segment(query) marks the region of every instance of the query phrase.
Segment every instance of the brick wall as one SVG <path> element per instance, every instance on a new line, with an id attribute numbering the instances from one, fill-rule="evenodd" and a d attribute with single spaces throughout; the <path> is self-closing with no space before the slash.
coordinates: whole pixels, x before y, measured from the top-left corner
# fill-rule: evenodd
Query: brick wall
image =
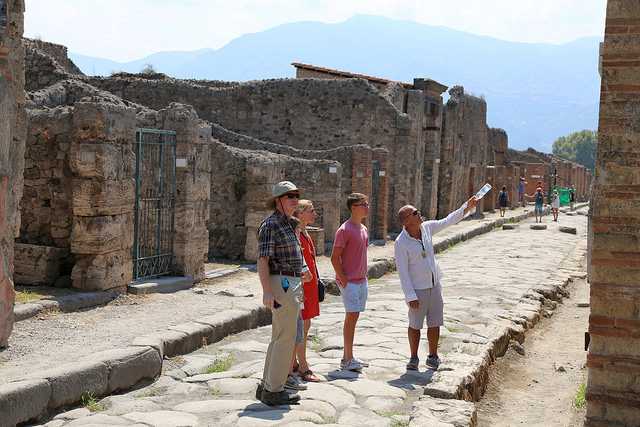
<path id="1" fill-rule="evenodd" d="M 591 208 L 590 247 L 590 274 L 591 296 L 589 326 L 591 341 L 587 358 L 588 373 L 586 426 L 640 426 L 640 310 L 640 223 L 638 216 L 640 201 L 640 112 L 637 105 L 640 92 L 640 3 L 636 0 L 608 0 L 605 37 L 602 53 L 602 76 L 596 169 Z"/>

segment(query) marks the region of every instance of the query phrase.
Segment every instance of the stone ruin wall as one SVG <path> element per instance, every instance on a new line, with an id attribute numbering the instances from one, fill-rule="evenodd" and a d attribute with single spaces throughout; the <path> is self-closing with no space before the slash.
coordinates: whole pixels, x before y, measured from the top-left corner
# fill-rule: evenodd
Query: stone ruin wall
<path id="1" fill-rule="evenodd" d="M 302 159 L 313 159 L 334 161 L 333 167 L 340 165 L 344 171 L 351 171 L 353 163 L 352 159 L 355 152 L 360 146 L 342 147 L 330 150 L 305 150 L 268 142 L 234 132 L 217 125 L 212 125 L 212 131 L 213 137 L 226 145 L 244 150 L 261 151 Z M 346 206 L 346 196 L 352 192 L 364 189 L 353 189 L 351 173 L 341 173 L 339 183 L 340 191 L 336 198 L 339 207 L 337 213 L 331 213 L 327 218 L 337 216 L 341 222 L 349 216 Z M 317 223 L 324 228 L 328 236 L 333 236 L 338 226 L 331 221 Z M 368 146 L 361 146 L 365 150 Z"/>
<path id="2" fill-rule="evenodd" d="M 22 0 L 10 0 L 0 2 L 4 6 L 0 8 L 0 118 L 0 191 L 0 348 L 6 346 L 14 324 L 13 309 L 15 295 L 13 288 L 14 256 L 14 240 L 18 235 L 21 221 L 19 205 L 22 194 L 26 123 L 24 81 L 24 52 L 21 42 L 23 31 L 24 4 Z"/>
<path id="3" fill-rule="evenodd" d="M 22 251 L 15 278 L 21 283 L 71 285 L 86 290 L 122 289 L 131 281 L 134 209 L 135 203 L 135 157 L 134 150 L 135 130 L 139 127 L 154 127 L 179 131 L 176 149 L 177 157 L 186 158 L 190 167 L 176 170 L 176 215 L 174 241 L 175 271 L 198 278 L 204 275 L 203 265 L 208 251 L 208 234 L 205 227 L 208 219 L 210 174 L 209 149 L 211 130 L 190 107 L 174 104 L 159 112 L 125 102 L 115 96 L 74 80 L 60 82 L 44 90 L 31 93 L 29 103 L 30 110 L 29 135 L 25 176 L 27 195 L 23 200 L 22 209 L 28 221 L 24 221 L 17 246 Z"/>
<path id="4" fill-rule="evenodd" d="M 632 427 L 640 425 L 640 272 L 640 222 L 638 213 L 640 209 L 640 112 L 638 106 L 638 91 L 640 80 L 639 52 L 640 4 L 635 0 L 609 0 L 607 6 L 605 37 L 602 53 L 601 88 L 596 170 L 590 214 L 589 241 L 589 258 L 590 306 L 589 327 L 590 341 L 587 359 L 588 374 L 586 398 L 587 406 L 585 427 L 608 426 Z"/>
<path id="5" fill-rule="evenodd" d="M 444 108 L 442 145 L 440 155 L 440 165 L 438 209 L 438 217 L 444 217 L 451 211 L 456 209 L 482 186 L 485 182 L 484 174 L 485 168 L 488 163 L 487 154 L 489 150 L 489 135 L 486 123 L 486 102 L 482 99 L 464 93 L 464 89 L 460 86 L 456 86 L 448 90 L 451 96 Z M 482 202 L 477 210 L 480 213 L 483 209 Z"/>
<path id="6" fill-rule="evenodd" d="M 174 79 L 147 80 L 143 78 L 117 78 L 83 78 L 87 82 L 131 101 L 156 109 L 174 100 L 192 105 L 202 118 L 232 131 L 268 142 L 304 150 L 333 150 L 344 146 L 363 145 L 387 149 L 391 159 L 401 159 L 388 163 L 389 199 L 388 215 L 395 221 L 395 213 L 404 203 L 420 201 L 424 150 L 421 122 L 412 124 L 411 111 L 423 115 L 424 99 L 420 97 L 421 91 L 413 91 L 406 104 L 409 114 L 401 112 L 365 80 L 272 80 L 246 83 L 226 88 L 209 88 Z"/>
<path id="7" fill-rule="evenodd" d="M 271 196 L 271 189 L 274 184 L 285 179 L 290 180 L 303 189 L 303 197 L 311 199 L 321 214 L 319 226 L 324 226 L 326 238 L 337 229 L 339 222 L 340 183 L 342 174 L 342 165 L 334 161 L 296 158 L 281 154 L 236 148 L 215 140 L 212 144 L 212 170 L 217 171 L 211 186 L 211 219 L 209 226 L 210 245 L 209 256 L 237 259 L 257 260 L 257 230 L 263 219 L 271 213 L 272 209 L 267 206 L 267 201 Z"/>
<path id="8" fill-rule="evenodd" d="M 25 64 L 27 72 L 25 74 L 26 78 L 25 87 L 27 91 L 35 91 L 45 88 L 62 80 L 83 74 L 67 56 L 67 47 L 38 40 L 26 39 L 23 40 L 23 45 L 25 49 Z"/>

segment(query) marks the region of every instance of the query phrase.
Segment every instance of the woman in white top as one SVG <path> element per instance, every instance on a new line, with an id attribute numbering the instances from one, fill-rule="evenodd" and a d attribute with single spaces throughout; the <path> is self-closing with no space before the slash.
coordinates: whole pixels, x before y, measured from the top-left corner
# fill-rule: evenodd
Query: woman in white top
<path id="1" fill-rule="evenodd" d="M 555 190 L 553 191 L 552 200 L 552 205 L 551 203 L 553 217 L 553 221 L 557 222 L 558 218 L 560 203 L 558 192 L 559 191 Z"/>

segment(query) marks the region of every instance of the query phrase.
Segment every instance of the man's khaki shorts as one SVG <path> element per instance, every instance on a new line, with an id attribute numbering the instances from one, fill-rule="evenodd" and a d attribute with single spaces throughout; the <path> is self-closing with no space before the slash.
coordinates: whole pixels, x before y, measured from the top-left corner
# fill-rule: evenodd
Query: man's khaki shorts
<path id="1" fill-rule="evenodd" d="M 409 326 L 413 329 L 419 330 L 423 328 L 425 319 L 426 317 L 427 327 L 438 327 L 443 325 L 443 304 L 442 291 L 441 287 L 438 286 L 426 289 L 416 289 L 415 292 L 419 302 L 419 309 L 413 309 L 409 308 Z"/>

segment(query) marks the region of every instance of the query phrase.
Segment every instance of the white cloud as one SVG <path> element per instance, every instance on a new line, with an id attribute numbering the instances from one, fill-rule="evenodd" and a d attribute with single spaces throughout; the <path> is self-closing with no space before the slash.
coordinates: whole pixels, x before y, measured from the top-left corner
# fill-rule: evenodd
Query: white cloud
<path id="1" fill-rule="evenodd" d="M 26 0 L 26 13 L 25 34 L 29 37 L 39 36 L 46 40 L 67 45 L 73 52 L 123 61 L 138 58 L 154 52 L 168 50 L 193 50 L 201 48 L 219 48 L 234 38 L 246 33 L 258 32 L 283 23 L 305 20 L 339 22 L 355 14 L 370 14 L 410 20 L 432 25 L 439 25 L 479 34 L 510 40 L 533 42 L 563 42 L 590 35 L 602 35 L 606 0 L 348 0 L 55 0 Z"/>

